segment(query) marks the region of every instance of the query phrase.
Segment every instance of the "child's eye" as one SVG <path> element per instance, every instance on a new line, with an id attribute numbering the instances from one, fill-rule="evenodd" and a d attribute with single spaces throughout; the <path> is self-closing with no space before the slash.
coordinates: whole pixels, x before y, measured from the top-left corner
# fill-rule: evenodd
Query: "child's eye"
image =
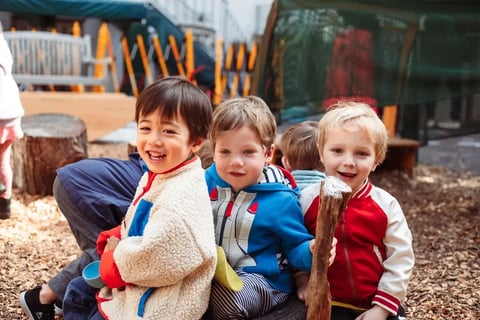
<path id="1" fill-rule="evenodd" d="M 362 157 L 367 157 L 371 154 L 368 152 L 364 151 L 361 151 L 357 152 L 358 155 Z"/>
<path id="2" fill-rule="evenodd" d="M 163 130 L 164 133 L 169 134 L 176 134 L 176 131 L 174 130 L 168 129 Z"/>
<path id="3" fill-rule="evenodd" d="M 255 150 L 246 150 L 245 149 L 244 154 L 249 155 L 251 155 L 255 153 Z"/>
<path id="4" fill-rule="evenodd" d="M 138 128 L 139 131 L 146 132 L 150 131 L 150 127 L 146 126 L 142 126 Z"/>
<path id="5" fill-rule="evenodd" d="M 331 152 L 338 154 L 342 153 L 343 150 L 340 148 L 333 148 L 332 147 Z"/>
<path id="6" fill-rule="evenodd" d="M 218 152 L 221 154 L 222 154 L 226 155 L 230 153 L 230 151 L 226 149 L 223 149 Z"/>

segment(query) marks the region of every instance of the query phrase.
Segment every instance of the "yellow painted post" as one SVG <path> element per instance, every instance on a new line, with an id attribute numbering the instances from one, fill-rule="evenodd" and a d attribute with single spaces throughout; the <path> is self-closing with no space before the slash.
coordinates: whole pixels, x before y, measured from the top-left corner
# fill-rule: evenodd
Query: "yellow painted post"
<path id="1" fill-rule="evenodd" d="M 174 58 L 176 62 L 178 73 L 181 76 L 185 76 L 185 70 L 183 66 L 183 63 L 180 56 L 177 46 L 176 41 L 173 35 L 169 35 L 168 38 L 172 53 Z"/>
<path id="2" fill-rule="evenodd" d="M 145 46 L 142 35 L 141 34 L 137 34 L 136 38 L 140 55 L 144 69 L 146 81 L 146 85 L 148 86 L 149 85 L 153 82 L 153 78 L 151 72 L 149 63 Z"/>
<path id="3" fill-rule="evenodd" d="M 98 35 L 97 46 L 97 50 L 96 59 L 101 60 L 105 59 L 105 54 L 107 45 L 108 27 L 107 23 L 102 23 L 99 29 Z M 104 78 L 104 65 L 101 63 L 97 63 L 95 66 L 94 76 L 97 78 Z M 93 89 L 94 92 L 105 92 L 105 86 L 94 86 Z"/>
<path id="4" fill-rule="evenodd" d="M 129 50 L 128 43 L 126 37 L 123 37 L 121 41 L 123 50 L 124 58 L 128 74 L 132 89 L 133 94 L 136 98 L 138 95 L 138 90 L 134 73 L 133 67 Z"/>
<path id="5" fill-rule="evenodd" d="M 160 42 L 158 38 L 158 35 L 154 34 L 152 38 L 157 57 L 160 68 L 163 76 L 169 76 L 168 68 L 167 68 L 162 49 L 161 48 Z"/>
<path id="6" fill-rule="evenodd" d="M 212 99 L 212 104 L 215 106 L 221 103 L 222 95 L 223 97 L 222 84 L 222 71 L 223 45 L 223 41 L 220 37 L 219 39 L 218 37 L 216 47 L 215 62 L 214 85 L 214 93 Z"/>
<path id="7" fill-rule="evenodd" d="M 78 51 L 74 49 L 73 53 L 73 57 L 72 58 L 74 61 L 73 65 L 74 67 L 73 73 L 76 75 L 80 75 L 80 71 L 77 66 L 80 65 L 75 61 L 77 61 L 81 58 L 78 55 Z M 75 37 L 81 37 L 81 29 L 79 21 L 74 21 L 72 27 L 72 35 Z M 72 91 L 75 92 L 84 92 L 84 86 L 80 84 L 76 85 L 72 85 L 70 86 Z M 65 68 L 69 68 L 66 65 Z"/>

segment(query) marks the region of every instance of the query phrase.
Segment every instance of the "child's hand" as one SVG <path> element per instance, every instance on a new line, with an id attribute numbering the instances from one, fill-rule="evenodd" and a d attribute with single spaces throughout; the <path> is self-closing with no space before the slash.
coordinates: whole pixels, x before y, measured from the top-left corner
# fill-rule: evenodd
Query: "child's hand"
<path id="1" fill-rule="evenodd" d="M 336 255 L 336 245 L 338 241 L 337 240 L 335 237 L 333 237 L 332 242 L 332 246 L 330 252 L 330 254 L 328 262 L 328 266 L 331 266 L 333 263 L 335 259 Z"/>
<path id="2" fill-rule="evenodd" d="M 330 250 L 330 255 L 328 261 L 328 266 L 332 265 L 335 259 L 336 255 L 336 249 L 337 239 L 334 237 L 333 236 L 332 242 L 332 246 Z M 313 254 L 313 251 L 315 247 L 315 239 L 312 239 L 309 244 L 309 248 L 311 253 Z"/>
<path id="3" fill-rule="evenodd" d="M 120 239 L 114 236 L 112 236 L 107 239 L 107 243 L 104 249 L 104 251 L 107 251 L 112 250 L 116 248 L 120 240 Z"/>
<path id="4" fill-rule="evenodd" d="M 297 290 L 297 295 L 298 299 L 302 301 L 306 301 L 308 284 L 309 278 L 309 273 L 304 271 L 296 271 L 293 276 Z"/>
<path id="5" fill-rule="evenodd" d="M 374 305 L 374 306 L 360 315 L 354 320 L 386 320 L 389 315 L 389 312 L 381 307 L 377 305 Z"/>
<path id="6" fill-rule="evenodd" d="M 313 255 L 313 253 L 315 246 L 315 239 L 312 239 L 309 244 L 309 249 L 312 255 Z"/>

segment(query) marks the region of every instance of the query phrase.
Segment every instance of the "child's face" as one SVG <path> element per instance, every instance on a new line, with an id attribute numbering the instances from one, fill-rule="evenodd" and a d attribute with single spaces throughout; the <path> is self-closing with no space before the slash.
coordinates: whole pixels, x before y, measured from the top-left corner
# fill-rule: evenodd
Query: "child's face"
<path id="1" fill-rule="evenodd" d="M 266 150 L 256 133 L 246 126 L 235 129 L 221 132 L 217 135 L 215 143 L 214 158 L 219 176 L 231 185 L 234 191 L 236 192 L 248 186 L 258 183 L 260 179 L 263 175 L 262 171 L 265 165 L 271 158 L 273 150 Z"/>
<path id="2" fill-rule="evenodd" d="M 161 173 L 171 169 L 188 159 L 191 154 L 199 149 L 201 145 L 189 142 L 190 133 L 188 128 L 182 117 L 178 117 L 170 120 L 162 119 L 157 112 L 146 115 L 141 115 L 137 125 L 137 146 L 139 154 L 146 163 L 150 171 L 157 173 Z"/>
<path id="3" fill-rule="evenodd" d="M 349 185 L 354 193 L 359 189 L 372 171 L 376 168 L 374 143 L 370 140 L 366 131 L 361 129 L 353 130 L 349 129 L 348 131 L 342 128 L 331 130 L 325 137 L 325 144 L 321 153 L 321 157 L 325 167 L 325 174 L 337 177 Z"/>

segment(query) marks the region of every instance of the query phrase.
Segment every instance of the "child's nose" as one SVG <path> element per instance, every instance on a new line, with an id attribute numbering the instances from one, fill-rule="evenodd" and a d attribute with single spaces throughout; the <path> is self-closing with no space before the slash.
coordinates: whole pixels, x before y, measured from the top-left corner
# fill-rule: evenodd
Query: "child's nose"
<path id="1" fill-rule="evenodd" d="M 150 142 L 151 143 L 155 145 L 161 145 L 163 143 L 162 136 L 160 133 L 153 133 L 151 137 Z"/>
<path id="2" fill-rule="evenodd" d="M 234 155 L 232 158 L 232 165 L 241 166 L 243 166 L 244 163 L 243 158 L 241 155 Z"/>
<path id="3" fill-rule="evenodd" d="M 353 154 L 349 153 L 346 153 L 344 157 L 343 165 L 344 164 L 346 166 L 354 166 L 355 164 L 354 158 Z"/>

